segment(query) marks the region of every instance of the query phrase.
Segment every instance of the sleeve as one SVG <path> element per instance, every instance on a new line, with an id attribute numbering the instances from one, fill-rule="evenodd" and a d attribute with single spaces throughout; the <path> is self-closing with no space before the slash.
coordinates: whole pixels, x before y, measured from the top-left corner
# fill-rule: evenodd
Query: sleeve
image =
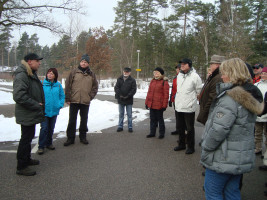
<path id="1" fill-rule="evenodd" d="M 98 82 L 94 73 L 93 74 L 93 82 L 91 91 L 89 95 L 91 98 L 91 100 L 94 99 L 94 98 L 96 95 L 98 91 Z"/>
<path id="2" fill-rule="evenodd" d="M 63 88 L 61 84 L 59 82 L 59 94 L 60 106 L 61 108 L 64 107 L 65 96 Z"/>
<path id="3" fill-rule="evenodd" d="M 202 81 L 198 74 L 197 73 L 196 80 L 196 85 L 195 86 L 197 95 L 199 95 L 201 91 L 202 87 Z"/>
<path id="4" fill-rule="evenodd" d="M 131 90 L 130 88 L 128 95 L 129 97 L 133 97 L 135 95 L 137 88 L 136 84 L 136 80 L 133 79 L 131 86 Z"/>
<path id="5" fill-rule="evenodd" d="M 70 75 L 66 78 L 65 85 L 65 100 L 66 102 L 70 102 L 70 99 L 71 95 L 70 97 L 71 93 L 70 82 L 72 79 L 72 72 L 73 74 L 72 70 L 69 74 Z"/>
<path id="6" fill-rule="evenodd" d="M 120 87 L 119 80 L 118 78 L 114 88 L 115 94 L 115 98 L 118 99 L 119 99 L 120 95 Z"/>
<path id="7" fill-rule="evenodd" d="M 168 81 L 165 81 L 163 91 L 163 108 L 167 108 L 168 104 L 169 92 L 169 85 Z"/>

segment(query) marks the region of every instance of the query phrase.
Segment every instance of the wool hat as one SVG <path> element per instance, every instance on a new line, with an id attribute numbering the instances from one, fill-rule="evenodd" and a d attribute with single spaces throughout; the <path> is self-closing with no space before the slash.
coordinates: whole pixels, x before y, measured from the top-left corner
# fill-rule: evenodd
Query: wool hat
<path id="1" fill-rule="evenodd" d="M 189 65 L 189 67 L 192 67 L 192 61 L 190 59 L 186 58 L 183 59 L 178 62 L 180 63 L 184 63 Z"/>
<path id="2" fill-rule="evenodd" d="M 225 59 L 225 57 L 224 56 L 214 55 L 211 57 L 210 64 L 221 64 Z"/>
<path id="3" fill-rule="evenodd" d="M 55 75 L 54 81 L 57 82 L 58 76 L 58 72 L 56 68 L 52 68 L 48 69 L 48 70 L 46 74 L 46 78 L 47 80 L 47 75 L 50 71 L 51 72 Z"/>
<path id="4" fill-rule="evenodd" d="M 265 67 L 263 68 L 261 73 L 265 72 L 266 74 L 267 72 L 267 67 Z"/>
<path id="5" fill-rule="evenodd" d="M 162 68 L 158 67 L 157 67 L 153 70 L 156 71 L 157 71 L 161 73 L 161 75 L 164 75 L 164 70 Z"/>
<path id="6" fill-rule="evenodd" d="M 127 67 L 126 67 L 122 70 L 125 72 L 131 72 L 131 68 Z"/>
<path id="7" fill-rule="evenodd" d="M 261 64 L 256 64 L 251 68 L 256 69 L 263 68 L 265 67 Z"/>
<path id="8" fill-rule="evenodd" d="M 90 56 L 89 58 L 88 54 L 84 54 L 81 58 L 80 63 L 83 59 L 84 60 L 89 64 L 90 60 Z"/>
<path id="9" fill-rule="evenodd" d="M 38 56 L 38 55 L 34 53 L 31 53 L 27 54 L 24 58 L 24 59 L 27 63 L 28 60 L 42 60 L 43 58 Z"/>

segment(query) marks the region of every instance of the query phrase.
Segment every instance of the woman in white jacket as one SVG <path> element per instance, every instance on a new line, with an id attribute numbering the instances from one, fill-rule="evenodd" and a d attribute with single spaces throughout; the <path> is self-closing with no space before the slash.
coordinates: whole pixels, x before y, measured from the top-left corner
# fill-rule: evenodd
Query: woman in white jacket
<path id="1" fill-rule="evenodd" d="M 255 125 L 255 154 L 260 154 L 262 153 L 262 149 L 263 133 L 264 133 L 266 139 L 265 141 L 265 145 L 267 145 L 267 135 L 266 130 L 267 114 L 263 114 L 265 115 L 260 116 L 257 117 Z M 267 90 L 267 67 L 264 67 L 261 73 L 261 80 L 258 82 L 254 84 L 254 85 L 258 87 L 262 94 L 264 96 Z"/>

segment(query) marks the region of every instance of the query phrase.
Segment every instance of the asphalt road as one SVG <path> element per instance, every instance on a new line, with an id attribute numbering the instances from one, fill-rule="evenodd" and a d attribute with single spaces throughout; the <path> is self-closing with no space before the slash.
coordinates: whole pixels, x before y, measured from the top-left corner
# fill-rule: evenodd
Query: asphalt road
<path id="1" fill-rule="evenodd" d="M 168 108 L 163 117 L 167 119 L 166 124 L 166 134 L 164 139 L 150 138 L 148 140 L 145 136 L 149 133 L 149 119 L 133 125 L 134 133 L 128 133 L 126 126 L 124 132 L 116 133 L 116 127 L 112 127 L 97 134 L 86 134 L 90 145 L 84 145 L 80 143 L 77 136 L 75 144 L 65 148 L 63 144 L 66 138 L 57 138 L 54 142 L 56 149 L 55 151 L 46 150 L 44 155 L 33 154 L 32 157 L 40 160 L 40 165 L 32 167 L 37 170 L 37 175 L 32 177 L 19 176 L 15 174 L 16 168 L 16 154 L 12 153 L 0 152 L 0 200 L 44 200 L 48 199 L 71 200 L 163 200 L 195 200 L 204 199 L 204 193 L 202 189 L 204 178 L 201 174 L 203 169 L 199 162 L 201 148 L 197 145 L 200 140 L 203 130 L 203 126 L 196 122 L 195 126 L 196 132 L 196 152 L 192 155 L 186 155 L 185 151 L 177 152 L 172 150 L 177 144 L 177 136 L 170 135 L 170 132 L 174 130 L 175 125 L 174 108 Z M 267 199 L 263 195 L 263 191 L 267 190 L 264 186 L 264 182 L 267 182 L 267 172 L 261 172 L 256 168 L 263 163 L 261 158 L 257 156 L 256 163 L 256 167 L 253 172 L 244 175 L 243 187 L 241 192 L 243 200 L 256 200 Z M 0 150 L 17 150 L 17 143 L 0 143 Z M 6 107 L 0 106 L 0 114 L 12 115 L 12 106 Z M 134 107 L 139 108 L 144 108 L 144 100 L 135 98 Z M 114 97 L 102 95 L 96 97 L 101 100 L 107 100 L 115 102 Z"/>

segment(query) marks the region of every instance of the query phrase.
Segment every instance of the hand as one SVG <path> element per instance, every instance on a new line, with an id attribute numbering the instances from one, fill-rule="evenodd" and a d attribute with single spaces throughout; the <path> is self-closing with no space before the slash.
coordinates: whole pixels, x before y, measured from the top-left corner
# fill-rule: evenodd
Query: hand
<path id="1" fill-rule="evenodd" d="M 145 107 L 148 111 L 149 109 L 149 108 L 146 104 Z"/>
<path id="2" fill-rule="evenodd" d="M 38 104 L 41 106 L 43 106 L 43 104 L 41 103 Z"/>
<path id="3" fill-rule="evenodd" d="M 173 102 L 169 101 L 169 107 L 172 107 L 172 103 Z"/>

